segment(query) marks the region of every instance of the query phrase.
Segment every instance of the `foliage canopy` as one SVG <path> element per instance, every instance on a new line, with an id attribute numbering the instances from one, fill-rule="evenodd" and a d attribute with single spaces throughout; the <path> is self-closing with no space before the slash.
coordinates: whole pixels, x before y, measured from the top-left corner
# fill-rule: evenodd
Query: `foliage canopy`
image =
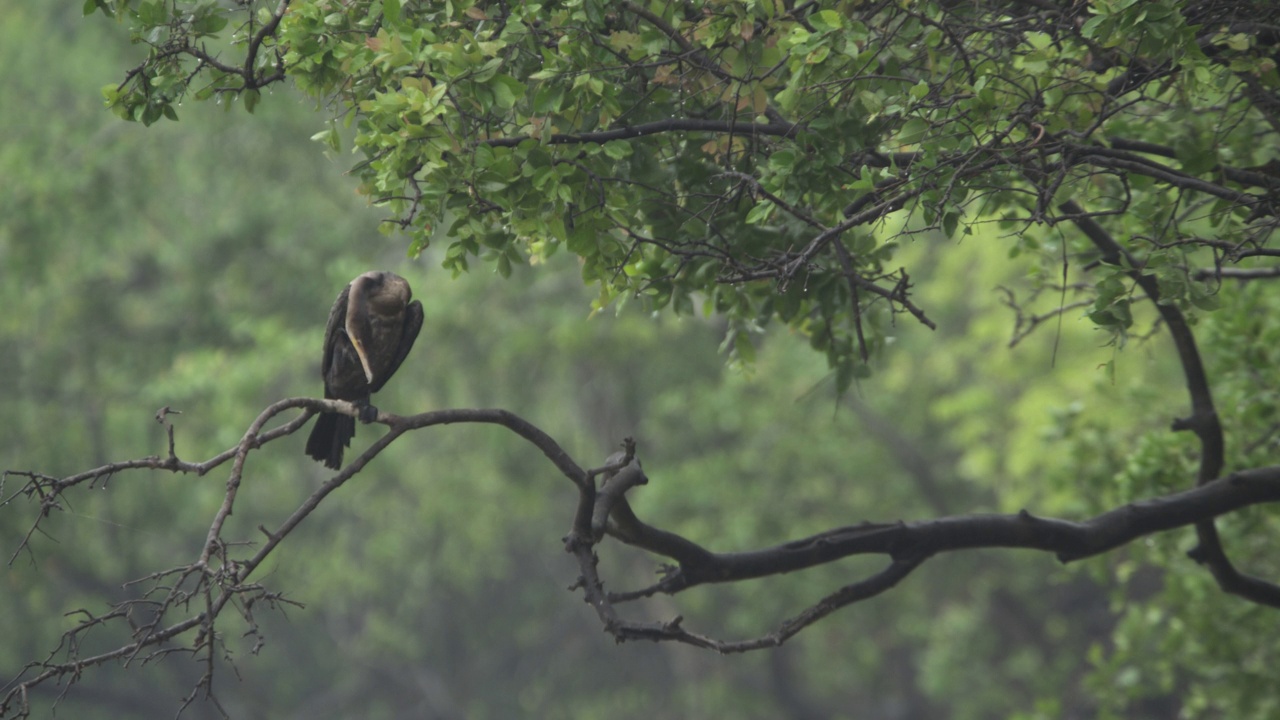
<path id="1" fill-rule="evenodd" d="M 1163 298 L 1184 308 L 1213 308 L 1213 287 L 1186 270 L 1189 254 L 1206 246 L 1228 264 L 1257 253 L 1275 230 L 1273 159 L 1278 118 L 1275 31 L 1252 23 L 1265 12 L 1265 2 L 887 2 L 791 3 L 774 0 L 684 2 L 256 2 L 230 11 L 216 2 L 88 0 L 85 6 L 129 19 L 135 38 L 151 46 L 147 59 L 104 93 L 117 114 L 146 123 L 176 116 L 176 106 L 189 96 L 255 108 L 264 89 L 288 78 L 334 113 L 332 125 L 314 136 L 337 150 L 351 126 L 361 192 L 392 213 L 386 225 L 407 230 L 415 253 L 435 241 L 448 244 L 444 265 L 460 273 L 479 255 L 508 275 L 513 264 L 542 260 L 563 247 L 580 258 L 584 280 L 599 285 L 599 305 L 638 295 L 655 308 L 723 313 L 732 322 L 728 346 L 749 357 L 751 332 L 776 320 L 798 329 L 824 354 L 844 390 L 889 333 L 894 314 L 905 311 L 929 326 L 928 310 L 911 301 L 912 275 L 893 256 L 906 234 L 930 230 L 962 240 L 976 223 L 998 222 L 1012 256 L 1053 246 L 1079 264 L 1099 254 L 1083 237 L 1060 238 L 1059 225 L 1081 214 L 1097 220 L 1159 278 Z M 1132 284 L 1117 267 L 1094 275 L 1090 318 L 1120 334 L 1131 325 Z"/>

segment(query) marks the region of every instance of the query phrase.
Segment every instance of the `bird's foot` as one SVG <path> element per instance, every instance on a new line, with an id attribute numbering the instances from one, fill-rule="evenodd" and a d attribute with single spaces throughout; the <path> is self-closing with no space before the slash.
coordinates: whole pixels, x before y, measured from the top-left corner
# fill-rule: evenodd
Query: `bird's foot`
<path id="1" fill-rule="evenodd" d="M 369 424 L 376 421 L 379 411 L 375 406 L 369 405 L 364 405 L 359 408 L 358 419 L 365 424 Z"/>

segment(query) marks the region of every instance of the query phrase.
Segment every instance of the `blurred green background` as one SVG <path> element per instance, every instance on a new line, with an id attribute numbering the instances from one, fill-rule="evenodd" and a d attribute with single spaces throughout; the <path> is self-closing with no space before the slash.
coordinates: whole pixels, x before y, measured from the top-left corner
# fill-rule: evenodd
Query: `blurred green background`
<path id="1" fill-rule="evenodd" d="M 453 281 L 432 252 L 406 260 L 404 240 L 375 232 L 381 214 L 354 194 L 347 157 L 330 158 L 309 138 L 327 117 L 310 102 L 277 88 L 252 115 L 207 104 L 179 108 L 181 121 L 142 128 L 104 111 L 98 90 L 142 57 L 113 22 L 80 18 L 79 4 L 0 1 L 0 173 L 0 468 L 61 475 L 166 450 L 155 410 L 173 406 L 178 456 L 200 461 L 234 444 L 262 407 L 283 396 L 320 396 L 319 357 L 324 321 L 337 290 L 364 269 L 389 268 L 408 278 L 427 313 L 415 351 L 375 403 L 399 415 L 445 407 L 506 407 L 546 430 L 584 465 L 596 464 L 632 435 L 652 482 L 631 495 L 640 517 L 720 551 L 756 548 L 845 524 L 1024 509 L 1078 518 L 1127 500 L 1185 487 L 1193 445 L 1165 430 L 1185 401 L 1163 337 L 1133 343 L 1120 354 L 1072 312 L 1009 350 L 1013 319 L 997 287 L 1021 288 L 1027 272 L 1054 272 L 1051 246 L 1041 267 L 1007 263 L 1009 242 L 993 234 L 957 243 L 921 235 L 907 242 L 921 303 L 941 327 L 933 333 L 904 317 L 874 376 L 838 399 L 823 358 L 783 330 L 761 338 L 754 366 L 726 367 L 720 322 L 649 316 L 638 302 L 593 317 L 573 258 L 561 255 L 502 280 L 487 267 Z M 538 452 L 500 428 L 457 426 L 420 431 L 393 446 L 292 533 L 257 579 L 307 607 L 258 613 L 267 644 L 256 654 L 229 613 L 222 627 L 231 662 L 220 667 L 215 691 L 231 718 L 853 718 L 1264 717 L 1276 707 L 1266 674 L 1276 651 L 1257 642 L 1279 630 L 1274 615 L 1224 598 L 1182 554 L 1193 541 L 1183 530 L 1066 569 L 1044 554 L 987 551 L 937 557 L 890 594 L 839 612 L 778 650 L 725 657 L 676 645 L 614 644 L 570 586 L 577 571 L 562 547 L 577 495 Z M 70 494 L 69 503 L 0 574 L 0 684 L 55 647 L 79 607 L 100 613 L 123 594 L 121 583 L 193 559 L 223 494 L 224 472 L 200 478 L 138 471 Z M 633 617 L 663 621 L 682 614 L 688 628 L 740 639 L 765 632 L 825 594 L 880 567 L 865 559 L 727 587 L 705 587 L 626 608 Z M 1230 431 L 1268 424 L 1256 376 L 1276 360 L 1275 300 L 1252 287 L 1224 289 L 1229 307 L 1199 325 Z M 89 670 L 55 708 L 61 718 L 171 717 L 203 669 L 178 653 L 160 662 Z M 290 513 L 329 474 L 302 454 L 305 432 L 253 454 L 227 536 L 249 540 Z M 610 590 L 648 585 L 660 560 L 606 542 L 600 567 Z M 28 530 L 38 508 L 20 499 L 0 508 L 0 546 L 7 558 Z M 1259 509 L 1227 525 L 1228 540 L 1252 536 L 1275 515 Z M 85 653 L 123 645 L 126 633 L 90 635 Z M 35 717 L 47 717 L 61 687 L 35 696 Z M 183 717 L 217 717 L 214 706 L 197 702 Z M 355 452 L 381 431 L 360 427 Z M 1244 549 L 1266 558 L 1265 542 Z"/>

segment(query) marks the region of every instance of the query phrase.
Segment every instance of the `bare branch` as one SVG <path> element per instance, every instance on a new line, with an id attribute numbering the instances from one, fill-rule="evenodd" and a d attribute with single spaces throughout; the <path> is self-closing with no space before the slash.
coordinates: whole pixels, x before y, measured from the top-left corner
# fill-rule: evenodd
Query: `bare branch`
<path id="1" fill-rule="evenodd" d="M 1280 266 L 1273 266 L 1264 268 L 1236 268 L 1232 267 L 1204 268 L 1198 269 L 1192 272 L 1192 277 L 1197 280 L 1227 279 L 1244 281 L 1249 280 L 1280 278 Z"/>
<path id="2" fill-rule="evenodd" d="M 235 457 L 223 504 L 216 513 L 200 556 L 192 564 L 158 571 L 125 586 L 149 586 L 100 617 L 88 612 L 44 661 L 32 663 L 9 684 L 0 703 L 0 717 L 27 711 L 29 690 L 51 681 L 76 679 L 86 669 L 111 661 L 155 660 L 175 651 L 162 645 L 195 631 L 183 652 L 200 653 L 207 669 L 185 704 L 200 694 L 213 703 L 214 652 L 224 652 L 214 627 L 230 603 L 255 633 L 254 603 L 265 602 L 274 607 L 292 602 L 248 579 L 274 550 L 331 492 L 356 475 L 393 442 L 411 430 L 458 423 L 499 424 L 534 445 L 578 490 L 578 506 L 564 548 L 577 559 L 580 575 L 573 588 L 580 588 L 607 631 L 620 641 L 639 639 L 675 641 L 727 653 L 774 647 L 841 608 L 886 592 L 932 556 L 948 552 L 984 548 L 1023 548 L 1053 553 L 1063 563 L 1105 552 L 1144 536 L 1191 524 L 1204 525 L 1213 518 L 1247 506 L 1280 501 L 1280 466 L 1243 470 L 1180 493 L 1130 504 L 1083 521 L 1037 517 L 1026 511 L 1017 514 L 959 516 L 912 522 L 868 523 L 838 528 L 768 549 L 718 554 L 674 533 L 649 526 L 638 519 L 625 497 L 626 491 L 648 481 L 630 444 L 597 470 L 585 471 L 549 434 L 515 414 L 501 409 L 450 409 L 402 417 L 379 412 L 375 421 L 390 429 L 310 495 L 273 530 L 262 529 L 268 540 L 250 557 L 234 558 L 229 551 L 239 545 L 221 537 L 250 454 L 270 440 L 299 429 L 307 418 L 321 410 L 359 415 L 355 405 L 341 401 L 294 398 L 273 403 L 254 420 L 237 446 L 200 465 L 152 458 L 103 466 L 113 471 L 146 468 L 184 473 Z M 702 585 L 791 573 L 857 555 L 884 554 L 890 563 L 878 572 L 839 588 L 768 633 L 745 640 L 721 640 L 684 629 L 682 617 L 660 623 L 627 621 L 618 616 L 614 604 L 662 594 L 674 594 Z M 626 593 L 605 593 L 593 546 L 606 536 L 675 561 L 655 586 Z M 78 637 L 88 629 L 123 620 L 133 628 L 131 641 L 112 651 L 88 657 L 77 656 Z M 6 473 L 28 478 L 27 496 L 41 499 L 41 513 L 51 492 L 61 492 L 107 472 L 103 468 L 60 480 L 29 472 Z M 293 408 L 302 410 L 300 417 L 266 433 L 262 429 L 273 416 Z M 165 619 L 174 610 L 188 607 L 193 600 L 201 610 L 176 622 Z M 144 608 L 150 619 L 135 627 L 130 616 Z M 65 647 L 71 656 L 64 662 L 52 659 Z M 605 487 L 597 492 L 594 476 L 605 475 Z M 1267 595 L 1245 595 L 1265 604 Z"/>

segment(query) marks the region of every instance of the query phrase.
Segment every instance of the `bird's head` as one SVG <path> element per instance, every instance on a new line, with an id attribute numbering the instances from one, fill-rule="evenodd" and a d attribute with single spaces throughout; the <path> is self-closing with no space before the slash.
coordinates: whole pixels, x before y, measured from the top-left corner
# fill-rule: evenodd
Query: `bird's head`
<path id="1" fill-rule="evenodd" d="M 412 295 L 410 287 L 405 279 L 389 271 L 371 271 L 362 274 L 352 281 L 348 294 L 345 328 L 364 370 L 367 382 L 374 383 L 374 377 L 368 354 L 370 316 L 394 316 L 402 314 Z"/>

